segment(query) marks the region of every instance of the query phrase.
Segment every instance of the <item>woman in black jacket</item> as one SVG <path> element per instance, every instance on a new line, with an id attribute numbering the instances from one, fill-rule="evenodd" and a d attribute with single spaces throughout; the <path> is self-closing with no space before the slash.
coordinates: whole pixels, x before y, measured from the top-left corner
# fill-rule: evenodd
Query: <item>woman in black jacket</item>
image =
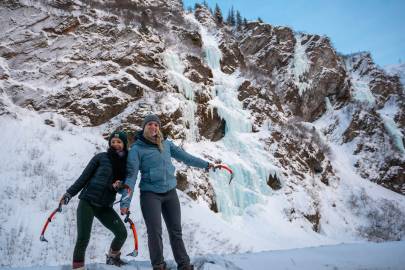
<path id="1" fill-rule="evenodd" d="M 114 211 L 113 206 L 117 192 L 125 178 L 126 174 L 126 164 L 128 152 L 127 145 L 127 135 L 123 132 L 113 132 L 109 138 L 109 147 L 107 152 L 103 152 L 98 154 L 93 157 L 81 175 L 72 186 L 68 189 L 61 199 L 62 204 L 66 204 L 81 190 L 79 197 L 80 201 L 77 210 L 77 239 L 73 255 L 73 264 L 72 268 L 78 270 L 84 270 L 85 251 L 89 242 L 92 224 L 94 216 L 106 227 L 115 234 L 105 263 L 113 265 L 120 266 L 125 263 L 120 259 L 120 250 L 124 243 L 127 237 L 127 231 L 119 215 Z"/>

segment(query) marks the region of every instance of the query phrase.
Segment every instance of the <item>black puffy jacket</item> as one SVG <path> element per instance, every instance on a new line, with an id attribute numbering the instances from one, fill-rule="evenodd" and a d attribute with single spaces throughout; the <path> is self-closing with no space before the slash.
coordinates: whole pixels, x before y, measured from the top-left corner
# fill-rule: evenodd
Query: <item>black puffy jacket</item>
<path id="1" fill-rule="evenodd" d="M 88 164 L 79 178 L 75 182 L 67 191 L 72 197 L 76 195 L 80 190 L 82 190 L 79 196 L 79 199 L 83 199 L 95 204 L 96 205 L 111 207 L 115 201 L 116 193 L 112 186 L 113 178 L 113 170 L 112 163 L 109 157 L 107 152 L 103 152 L 96 155 L 92 158 Z"/>

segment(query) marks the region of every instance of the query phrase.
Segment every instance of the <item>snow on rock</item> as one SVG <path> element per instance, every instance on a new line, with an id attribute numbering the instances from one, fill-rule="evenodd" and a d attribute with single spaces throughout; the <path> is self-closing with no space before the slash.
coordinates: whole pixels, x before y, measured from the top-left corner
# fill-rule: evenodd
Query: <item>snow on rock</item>
<path id="1" fill-rule="evenodd" d="M 395 75 L 399 76 L 400 80 L 403 86 L 404 84 L 405 86 L 405 63 L 401 63 L 403 64 L 398 64 L 388 65 L 383 68 L 388 72 L 388 74 L 393 76 Z"/>

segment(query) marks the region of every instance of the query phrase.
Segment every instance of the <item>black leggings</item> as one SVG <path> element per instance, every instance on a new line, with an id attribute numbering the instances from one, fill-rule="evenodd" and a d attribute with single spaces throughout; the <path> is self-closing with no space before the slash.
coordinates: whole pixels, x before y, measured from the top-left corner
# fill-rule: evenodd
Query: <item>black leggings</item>
<path id="1" fill-rule="evenodd" d="M 163 215 L 169 234 L 171 246 L 175 260 L 179 267 L 190 265 L 190 260 L 185 248 L 182 236 L 181 219 L 180 204 L 175 188 L 165 193 L 156 193 L 144 191 L 141 191 L 140 200 L 142 213 L 146 224 L 148 237 L 148 244 L 151 262 L 152 266 L 156 266 L 164 263 L 162 236 L 162 223 L 161 216 Z"/>
<path id="2" fill-rule="evenodd" d="M 74 249 L 73 258 L 73 262 L 83 262 L 85 258 L 85 252 L 89 242 L 92 225 L 95 216 L 106 228 L 108 228 L 114 234 L 114 238 L 111 244 L 110 248 L 115 251 L 119 251 L 123 245 L 127 237 L 127 232 L 123 222 L 119 216 L 112 207 L 99 207 L 95 206 L 84 200 L 80 200 L 77 210 L 77 241 Z"/>

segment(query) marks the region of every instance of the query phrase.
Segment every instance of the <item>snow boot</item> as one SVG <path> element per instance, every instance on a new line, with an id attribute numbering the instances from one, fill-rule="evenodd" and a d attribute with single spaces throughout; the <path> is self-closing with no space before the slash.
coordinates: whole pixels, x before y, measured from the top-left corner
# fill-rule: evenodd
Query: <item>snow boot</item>
<path id="1" fill-rule="evenodd" d="M 128 263 L 120 259 L 121 252 L 119 251 L 114 251 L 110 249 L 109 253 L 107 254 L 106 255 L 106 264 L 109 265 L 114 265 L 120 267 L 127 264 Z"/>
<path id="2" fill-rule="evenodd" d="M 168 270 L 166 266 L 166 265 L 165 261 L 164 263 L 158 265 L 154 265 L 153 268 L 153 270 Z"/>
<path id="3" fill-rule="evenodd" d="M 84 261 L 73 261 L 72 268 L 74 270 L 85 270 Z"/>
<path id="4" fill-rule="evenodd" d="M 187 266 L 178 267 L 178 270 L 194 270 L 194 266 L 192 265 L 185 265 Z"/>

